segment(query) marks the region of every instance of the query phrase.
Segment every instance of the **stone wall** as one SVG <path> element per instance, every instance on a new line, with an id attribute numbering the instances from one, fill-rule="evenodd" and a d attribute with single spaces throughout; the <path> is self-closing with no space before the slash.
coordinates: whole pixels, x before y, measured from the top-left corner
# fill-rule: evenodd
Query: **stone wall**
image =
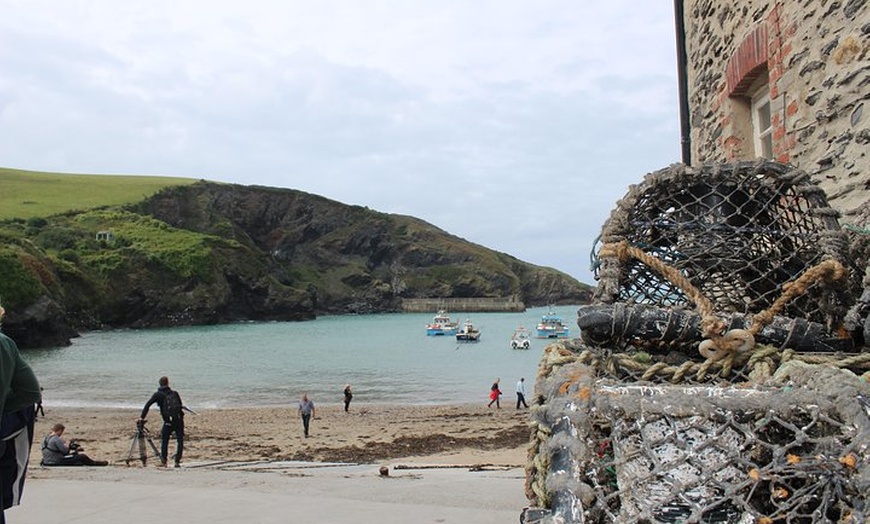
<path id="1" fill-rule="evenodd" d="M 452 312 L 520 312 L 525 311 L 525 303 L 513 297 L 511 298 L 442 298 L 420 299 L 403 299 L 401 306 L 402 312 L 435 312 L 441 310 Z"/>
<path id="2" fill-rule="evenodd" d="M 832 206 L 843 214 L 842 223 L 864 228 L 870 227 L 870 155 L 870 3 L 866 0 L 793 0 L 776 2 L 764 0 L 684 0 L 688 88 L 691 128 L 692 163 L 724 162 L 755 157 L 750 131 L 746 129 L 749 113 L 746 89 L 761 74 L 768 74 L 774 158 L 797 166 L 810 174 L 826 192 Z"/>

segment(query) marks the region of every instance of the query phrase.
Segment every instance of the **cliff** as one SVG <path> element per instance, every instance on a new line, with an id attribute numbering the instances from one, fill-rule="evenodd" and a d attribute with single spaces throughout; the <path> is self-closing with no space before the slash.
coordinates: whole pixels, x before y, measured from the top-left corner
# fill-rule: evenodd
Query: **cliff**
<path id="1" fill-rule="evenodd" d="M 385 214 L 294 190 L 198 182 L 193 185 L 170 187 L 138 203 L 123 207 L 110 207 L 0 223 L 0 293 L 8 312 L 3 329 L 23 347 L 62 345 L 79 330 L 113 327 L 148 327 L 222 323 L 253 320 L 305 320 L 323 314 L 399 311 L 403 299 L 484 297 L 514 299 L 531 306 L 552 303 L 584 303 L 591 297 L 589 287 L 554 269 L 540 267 L 466 241 L 413 217 Z"/>

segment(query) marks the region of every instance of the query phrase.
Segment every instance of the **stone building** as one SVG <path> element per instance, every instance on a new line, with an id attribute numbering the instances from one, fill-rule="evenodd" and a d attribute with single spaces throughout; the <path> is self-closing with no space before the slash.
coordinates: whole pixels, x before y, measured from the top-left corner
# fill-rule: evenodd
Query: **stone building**
<path id="1" fill-rule="evenodd" d="M 870 228 L 870 54 L 870 2 L 863 0 L 675 0 L 681 103 L 683 158 L 684 163 L 723 162 L 764 157 L 792 164 L 809 173 L 826 192 L 833 207 L 842 213 L 841 223 L 864 229 Z"/>

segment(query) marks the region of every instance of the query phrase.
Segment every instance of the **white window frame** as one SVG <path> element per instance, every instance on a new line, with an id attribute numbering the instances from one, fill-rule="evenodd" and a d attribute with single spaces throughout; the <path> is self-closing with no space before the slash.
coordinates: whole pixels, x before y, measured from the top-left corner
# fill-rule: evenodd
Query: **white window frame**
<path id="1" fill-rule="evenodd" d="M 756 156 L 771 159 L 773 158 L 773 142 L 772 138 L 773 132 L 771 107 L 768 85 L 764 84 L 758 89 L 755 92 L 751 99 L 752 133 Z M 764 110 L 766 106 L 767 120 L 763 121 Z"/>

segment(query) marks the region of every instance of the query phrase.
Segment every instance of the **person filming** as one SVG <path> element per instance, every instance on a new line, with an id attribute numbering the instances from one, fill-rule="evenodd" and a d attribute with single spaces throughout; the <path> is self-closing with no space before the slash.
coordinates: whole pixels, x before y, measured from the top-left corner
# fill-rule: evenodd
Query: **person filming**
<path id="1" fill-rule="evenodd" d="M 140 416 L 139 423 L 144 423 L 151 405 L 157 403 L 164 423 L 161 433 L 161 467 L 167 467 L 168 449 L 170 437 L 174 432 L 176 439 L 176 452 L 174 458 L 174 467 L 180 467 L 184 446 L 184 412 L 185 408 L 178 392 L 170 388 L 168 377 L 164 376 L 158 380 L 159 387 L 144 406 Z"/>
<path id="2" fill-rule="evenodd" d="M 47 466 L 105 466 L 109 463 L 106 461 L 95 461 L 81 451 L 83 450 L 74 440 L 66 443 L 62 437 L 66 427 L 62 424 L 58 423 L 53 426 L 51 433 L 44 438 L 41 449 L 42 453 L 42 465 Z"/>

